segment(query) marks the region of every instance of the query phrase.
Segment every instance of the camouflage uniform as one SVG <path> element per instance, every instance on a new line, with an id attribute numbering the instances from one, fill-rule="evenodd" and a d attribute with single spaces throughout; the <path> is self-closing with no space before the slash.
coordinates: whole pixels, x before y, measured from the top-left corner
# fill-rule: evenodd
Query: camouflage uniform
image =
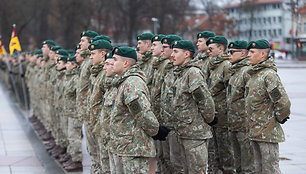
<path id="1" fill-rule="evenodd" d="M 160 104 L 161 86 L 164 79 L 164 75 L 165 67 L 168 63 L 171 60 L 165 59 L 161 56 L 160 57 L 152 58 L 154 59 L 153 63 L 153 67 L 154 71 L 152 82 L 151 96 L 152 110 L 155 116 L 157 117 L 158 121 L 161 121 L 160 114 Z M 160 141 L 155 141 L 155 143 L 157 154 L 157 159 L 159 170 L 161 173 L 165 173 L 170 171 L 169 170 L 167 164 L 168 163 L 169 165 L 169 157 L 166 158 L 168 159 L 164 159 L 164 154 L 162 153 L 169 153 L 169 151 L 165 152 L 163 152 L 163 146 L 167 145 L 168 142 Z M 165 161 L 168 160 L 168 162 Z"/>
<path id="2" fill-rule="evenodd" d="M 182 66 L 175 67 L 174 72 L 175 78 L 173 90 L 173 102 L 172 106 L 174 109 L 175 120 L 174 127 L 179 137 L 181 151 L 186 158 L 185 165 L 185 173 L 206 173 L 206 167 L 208 160 L 207 139 L 212 138 L 211 127 L 207 123 L 213 122 L 215 115 L 215 106 L 200 68 L 193 60 L 192 60 Z"/>
<path id="3" fill-rule="evenodd" d="M 230 143 L 229 139 L 228 126 L 228 122 L 226 104 L 226 88 L 228 84 L 228 81 L 231 75 L 229 71 L 231 64 L 228 59 L 228 55 L 224 54 L 222 56 L 212 57 L 210 59 L 209 66 L 210 72 L 210 76 L 208 80 L 208 84 L 210 92 L 214 100 L 215 104 L 216 116 L 218 119 L 218 124 L 213 126 L 213 137 L 209 144 L 209 166 L 208 168 L 209 172 L 214 172 L 219 169 L 225 173 L 229 172 L 230 173 L 234 173 L 234 161 Z"/>
<path id="4" fill-rule="evenodd" d="M 279 167 L 279 156 L 278 143 L 285 141 L 284 133 L 280 124 L 284 119 L 290 115 L 290 107 L 291 105 L 289 99 L 277 73 L 276 66 L 272 57 L 270 57 L 264 61 L 256 65 L 252 66 L 248 72 L 251 77 L 246 86 L 245 97 L 246 97 L 245 101 L 246 111 L 248 116 L 249 126 L 249 138 L 251 139 L 253 154 L 254 152 L 254 162 L 252 163 L 255 173 L 281 173 Z"/>
<path id="5" fill-rule="evenodd" d="M 64 104 L 64 113 L 67 118 L 68 116 L 68 139 L 69 143 L 67 151 L 71 156 L 73 162 L 81 162 L 82 160 L 82 130 L 82 125 L 80 121 L 78 119 L 76 112 L 77 105 L 76 104 L 76 84 L 75 84 L 78 77 L 77 73 L 79 69 L 76 67 L 75 69 L 69 70 L 66 71 L 64 88 L 64 95 L 65 99 Z"/>
<path id="6" fill-rule="evenodd" d="M 137 62 L 141 71 L 143 71 L 145 74 L 147 87 L 149 88 L 149 91 L 151 91 L 152 83 L 153 73 L 154 75 L 153 62 L 154 60 L 152 55 L 152 51 L 150 51 L 146 52 L 143 56 L 142 54 L 141 60 Z"/>
<path id="7" fill-rule="evenodd" d="M 151 110 L 151 106 L 148 97 L 148 90 L 145 82 L 145 78 L 142 72 L 139 72 L 137 66 L 133 66 L 121 75 L 114 84 L 118 90 L 117 95 L 114 100 L 111 101 L 105 100 L 105 103 L 114 102 L 111 112 L 110 119 L 110 143 L 111 149 L 115 155 L 122 158 L 124 172 L 130 173 L 130 171 L 142 171 L 143 173 L 147 173 L 149 168 L 148 165 L 148 161 L 149 157 L 155 157 L 156 153 L 153 139 L 151 137 L 157 135 L 159 128 L 159 123 Z"/>
<path id="8" fill-rule="evenodd" d="M 54 111 L 52 111 L 52 106 L 50 105 L 48 100 L 50 99 L 51 100 L 48 95 L 50 90 L 50 88 L 48 88 L 48 84 L 51 76 L 50 75 L 50 68 L 55 66 L 53 61 L 49 60 L 49 57 L 46 57 L 45 59 L 46 61 L 43 70 L 43 77 L 42 82 L 44 87 L 43 90 L 43 96 L 42 98 L 44 102 L 44 107 L 42 107 L 42 108 L 44 115 L 45 122 L 44 124 L 47 130 L 52 132 L 53 131 L 51 123 L 51 118 L 53 115 L 51 114 L 54 114 Z"/>
<path id="9" fill-rule="evenodd" d="M 48 79 L 46 83 L 47 91 L 47 101 L 49 108 L 50 106 L 49 114 L 48 114 L 50 118 L 50 124 L 53 137 L 56 139 L 58 138 L 58 131 L 60 128 L 59 123 L 60 123 L 58 119 L 56 118 L 55 105 L 54 95 L 56 80 L 56 74 L 57 72 L 56 67 L 54 62 L 55 61 L 49 60 L 53 62 L 49 65 L 47 72 L 48 70 Z"/>
<path id="10" fill-rule="evenodd" d="M 63 114 L 65 102 L 64 101 L 64 83 L 66 71 L 64 68 L 63 70 L 59 71 L 57 71 L 56 78 L 57 79 L 56 81 L 54 94 L 55 108 L 55 117 L 58 123 L 58 133 L 56 141 L 56 144 L 63 148 L 67 147 L 68 145 L 68 117 L 67 117 Z"/>
<path id="11" fill-rule="evenodd" d="M 202 71 L 204 76 L 204 80 L 207 82 L 207 78 L 208 79 L 210 75 L 209 74 L 209 62 L 210 58 L 208 53 L 206 52 L 199 52 L 194 59 L 196 61 L 198 61 L 198 63 Z"/>
<path id="12" fill-rule="evenodd" d="M 101 150 L 99 149 L 100 137 L 98 133 L 101 133 L 99 132 L 95 132 L 94 129 L 97 125 L 98 119 L 101 112 L 102 106 L 102 100 L 104 92 L 103 88 L 100 87 L 104 85 L 102 84 L 104 71 L 102 71 L 103 69 L 103 65 L 105 65 L 101 62 L 100 64 L 94 65 L 91 67 L 90 72 L 91 73 L 89 82 L 88 99 L 88 109 L 89 113 L 90 125 L 87 129 L 91 129 L 91 131 L 87 133 L 87 142 L 92 144 L 88 146 L 87 145 L 88 149 L 87 150 L 92 158 L 91 169 L 92 173 L 110 173 L 109 165 L 109 161 L 105 158 L 108 158 L 108 154 L 106 150 L 102 149 Z M 103 150 L 106 154 L 104 155 L 104 160 L 100 159 L 100 151 Z M 107 161 L 105 162 L 104 162 L 103 166 L 99 163 L 103 161 Z M 104 170 L 102 172 L 102 166 Z"/>
<path id="13" fill-rule="evenodd" d="M 174 68 L 173 61 L 172 63 L 171 61 L 167 63 L 165 67 L 164 78 L 161 88 L 160 105 L 160 124 L 164 125 L 172 130 L 174 130 L 174 123 L 175 125 L 173 106 L 172 108 L 173 96 L 174 74 L 173 72 Z M 170 168 L 166 171 L 169 171 L 172 173 L 179 174 L 184 173 L 184 168 L 183 166 L 185 165 L 184 160 L 183 154 L 181 152 L 179 146 L 179 140 L 176 132 L 175 131 L 171 131 L 168 136 L 165 142 L 162 143 L 163 151 L 164 166 Z"/>
<path id="14" fill-rule="evenodd" d="M 236 62 L 231 66 L 230 71 L 232 75 L 230 79 L 229 78 L 229 83 L 227 89 L 227 101 L 228 119 L 230 134 L 230 139 L 235 160 L 235 167 L 237 173 L 252 173 L 250 166 L 253 155 L 250 152 L 250 142 L 247 136 L 247 126 L 248 128 L 247 116 L 245 112 L 245 97 L 244 99 L 245 86 L 249 78 L 249 76 L 247 72 L 249 68 L 249 58 L 244 58 Z"/>

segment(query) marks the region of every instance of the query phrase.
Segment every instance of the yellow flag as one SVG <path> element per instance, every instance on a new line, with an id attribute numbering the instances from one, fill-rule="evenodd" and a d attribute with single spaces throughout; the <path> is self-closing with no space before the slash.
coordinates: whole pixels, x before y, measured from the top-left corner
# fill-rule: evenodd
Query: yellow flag
<path id="1" fill-rule="evenodd" d="M 5 55 L 7 54 L 6 50 L 5 50 L 1 36 L 0 37 L 0 56 Z"/>
<path id="2" fill-rule="evenodd" d="M 15 50 L 16 50 L 20 52 L 21 52 L 21 48 L 18 37 L 17 36 L 15 25 L 14 23 L 13 28 L 12 34 L 9 46 L 9 50 L 11 55 L 13 54 Z"/>

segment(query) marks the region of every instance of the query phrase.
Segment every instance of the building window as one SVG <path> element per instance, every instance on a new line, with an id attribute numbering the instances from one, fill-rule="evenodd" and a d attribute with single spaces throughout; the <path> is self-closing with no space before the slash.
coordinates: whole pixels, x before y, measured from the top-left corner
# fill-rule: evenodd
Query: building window
<path id="1" fill-rule="evenodd" d="M 261 23 L 261 18 L 258 18 L 258 23 Z"/>
<path id="2" fill-rule="evenodd" d="M 254 18 L 254 24 L 256 24 L 256 18 Z"/>
<path id="3" fill-rule="evenodd" d="M 259 31 L 259 37 L 263 36 L 262 35 L 262 31 L 260 29 Z"/>
<path id="4" fill-rule="evenodd" d="M 273 33 L 274 37 L 277 37 L 277 33 L 276 29 L 273 29 Z"/>
<path id="5" fill-rule="evenodd" d="M 263 23 L 266 24 L 266 18 L 263 18 Z"/>
<path id="6" fill-rule="evenodd" d="M 254 31 L 254 36 L 257 37 L 257 31 Z"/>
<path id="7" fill-rule="evenodd" d="M 263 35 L 266 36 L 266 30 L 263 30 Z"/>
<path id="8" fill-rule="evenodd" d="M 281 35 L 282 35 L 282 29 L 278 29 L 278 34 Z"/>
<path id="9" fill-rule="evenodd" d="M 282 21 L 282 17 L 280 16 L 278 18 L 280 24 Z"/>
<path id="10" fill-rule="evenodd" d="M 274 15 L 273 19 L 273 23 L 276 23 L 276 17 Z"/>
<path id="11" fill-rule="evenodd" d="M 272 34 L 270 28 L 268 31 L 269 36 L 273 35 Z"/>
<path id="12" fill-rule="evenodd" d="M 271 24 L 271 17 L 268 17 L 267 20 L 268 23 Z"/>

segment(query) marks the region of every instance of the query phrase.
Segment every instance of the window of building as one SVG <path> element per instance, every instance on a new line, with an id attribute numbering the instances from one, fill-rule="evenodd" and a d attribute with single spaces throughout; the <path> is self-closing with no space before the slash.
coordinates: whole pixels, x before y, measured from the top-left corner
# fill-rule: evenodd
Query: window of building
<path id="1" fill-rule="evenodd" d="M 271 17 L 268 17 L 267 20 L 268 23 L 271 24 Z"/>
<path id="2" fill-rule="evenodd" d="M 259 37 L 263 36 L 262 35 L 262 31 L 260 30 L 257 32 L 259 33 Z"/>
<path id="3" fill-rule="evenodd" d="M 266 36 L 266 30 L 263 30 L 263 35 Z"/>
<path id="4" fill-rule="evenodd" d="M 257 37 L 257 31 L 255 29 L 254 34 L 254 36 Z"/>
<path id="5" fill-rule="evenodd" d="M 276 37 L 277 37 L 277 33 L 276 29 L 273 29 L 273 36 Z"/>
<path id="6" fill-rule="evenodd" d="M 261 23 L 261 18 L 258 18 L 258 23 Z"/>
<path id="7" fill-rule="evenodd" d="M 273 23 L 276 23 L 276 17 L 274 15 L 273 19 Z"/>
<path id="8" fill-rule="evenodd" d="M 268 31 L 268 35 L 271 36 L 272 35 L 271 30 L 270 28 Z"/>
<path id="9" fill-rule="evenodd" d="M 278 29 L 278 34 L 281 35 L 282 35 L 282 29 Z"/>
<path id="10" fill-rule="evenodd" d="M 280 24 L 282 21 L 282 17 L 280 16 L 278 18 Z"/>
<path id="11" fill-rule="evenodd" d="M 266 18 L 263 18 L 263 23 L 266 24 Z"/>
<path id="12" fill-rule="evenodd" d="M 256 24 L 257 20 L 256 22 L 257 18 L 254 18 L 253 20 L 254 22 L 252 23 Z"/>

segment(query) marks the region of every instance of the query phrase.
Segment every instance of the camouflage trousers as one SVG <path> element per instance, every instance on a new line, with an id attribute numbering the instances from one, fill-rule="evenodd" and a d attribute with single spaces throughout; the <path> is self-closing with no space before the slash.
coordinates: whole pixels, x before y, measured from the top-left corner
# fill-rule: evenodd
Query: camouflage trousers
<path id="1" fill-rule="evenodd" d="M 149 172 L 149 157 L 140 157 L 124 156 L 110 155 L 110 159 L 111 165 L 110 163 L 111 169 L 111 174 L 148 174 Z"/>
<path id="2" fill-rule="evenodd" d="M 93 129 L 94 129 L 93 125 L 88 122 L 85 122 L 85 131 L 87 142 L 87 150 L 91 158 L 91 165 L 90 167 L 91 173 L 98 173 L 94 171 L 98 171 L 101 169 L 99 155 L 99 149 L 98 140 L 98 136 L 93 133 Z"/>
<path id="3" fill-rule="evenodd" d="M 181 151 L 185 157 L 184 164 L 184 173 L 187 174 L 206 174 L 207 167 L 208 161 L 208 151 L 207 147 L 208 145 L 208 141 L 206 140 L 196 140 L 182 139 L 180 140 L 181 142 L 180 147 Z"/>
<path id="4" fill-rule="evenodd" d="M 63 115 L 62 112 L 58 112 L 60 113 L 56 114 L 58 117 L 59 121 L 59 125 L 60 127 L 58 131 L 58 136 L 56 140 L 56 144 L 59 145 L 59 146 L 64 148 L 68 146 L 69 142 L 68 141 L 68 117 Z"/>
<path id="5" fill-rule="evenodd" d="M 211 174 L 217 174 L 221 173 L 228 174 L 236 173 L 234 163 L 234 154 L 233 149 L 230 143 L 229 132 L 227 128 L 212 127 L 214 128 L 212 130 L 213 134 L 213 138 L 209 140 L 208 152 L 209 150 L 208 173 Z"/>
<path id="6" fill-rule="evenodd" d="M 167 138 L 166 141 L 157 141 L 157 140 L 154 142 L 155 144 L 157 154 L 156 156 L 157 164 L 157 168 L 156 173 L 159 174 L 159 173 L 164 174 L 169 174 L 171 173 L 170 166 L 170 161 L 169 146 L 169 142 Z"/>
<path id="7" fill-rule="evenodd" d="M 184 174 L 185 157 L 183 153 L 181 153 L 181 149 L 180 146 L 181 142 L 178 136 L 175 132 L 176 131 L 171 131 L 168 136 L 166 140 L 167 142 L 168 140 L 168 148 L 166 145 L 162 147 L 166 153 L 164 153 L 166 157 L 165 158 L 165 159 L 169 158 L 166 156 L 169 154 L 170 161 L 169 164 L 166 163 L 168 167 L 169 169 L 170 167 L 170 173 L 175 174 Z M 170 151 L 168 152 L 165 151 Z"/>
<path id="8" fill-rule="evenodd" d="M 230 131 L 230 138 L 231 144 L 233 148 L 234 153 L 235 163 L 236 172 L 240 174 L 248 174 L 253 173 L 251 165 L 253 157 L 254 156 L 251 149 L 251 143 L 248 137 L 246 132 L 238 131 Z"/>
<path id="9" fill-rule="evenodd" d="M 111 173 L 110 168 L 110 164 L 109 153 L 106 147 L 106 146 L 102 140 L 102 139 L 100 136 L 98 139 L 99 148 L 98 152 L 99 150 L 99 156 L 100 164 L 99 162 L 100 169 L 99 173 L 103 174 L 107 174 Z"/>
<path id="10" fill-rule="evenodd" d="M 72 157 L 72 161 L 77 162 L 81 162 L 82 160 L 82 123 L 76 118 L 69 117 L 68 120 L 68 141 L 69 143 L 67 151 L 71 156 Z"/>
<path id="11" fill-rule="evenodd" d="M 253 161 L 251 165 L 252 166 L 252 170 L 254 174 L 281 174 L 281 172 L 279 166 L 279 144 L 277 143 L 260 142 L 256 141 L 251 141 L 251 146 L 252 152 L 254 155 Z"/>

